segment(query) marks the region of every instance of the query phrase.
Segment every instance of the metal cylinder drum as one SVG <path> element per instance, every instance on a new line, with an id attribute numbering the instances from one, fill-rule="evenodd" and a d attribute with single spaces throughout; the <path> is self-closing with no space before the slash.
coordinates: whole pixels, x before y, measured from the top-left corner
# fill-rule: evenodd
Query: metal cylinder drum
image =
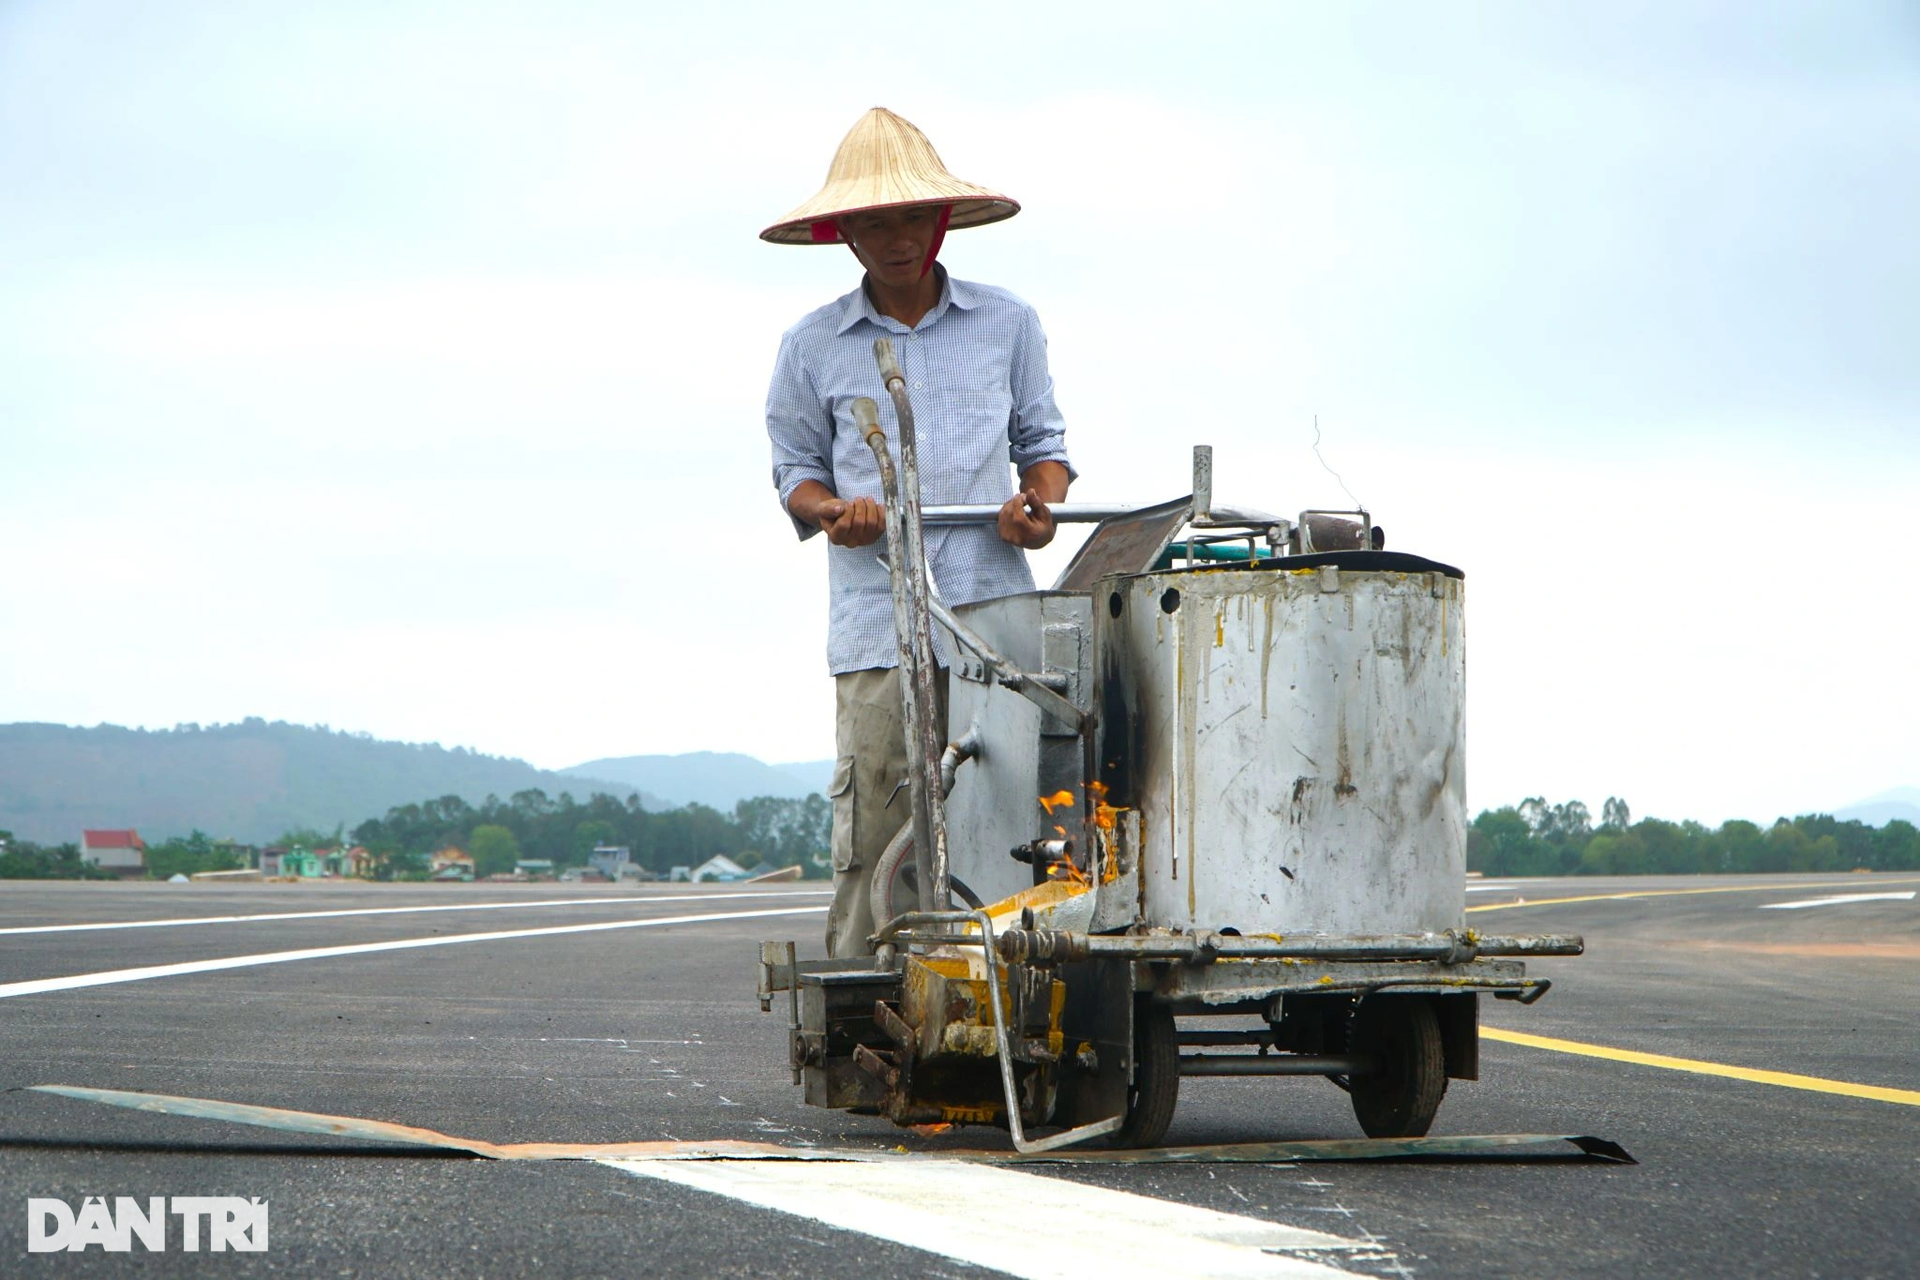
<path id="1" fill-rule="evenodd" d="M 1264 933 L 1397 934 L 1463 928 L 1465 848 L 1463 581 L 1458 571 L 1410 556 L 1359 553 L 1320 557 L 1314 566 L 1183 570 L 1108 580 L 1094 606 L 1104 723 L 1100 754 L 1117 802 L 1133 809 L 1140 852 L 1142 917 L 1150 926 Z"/>

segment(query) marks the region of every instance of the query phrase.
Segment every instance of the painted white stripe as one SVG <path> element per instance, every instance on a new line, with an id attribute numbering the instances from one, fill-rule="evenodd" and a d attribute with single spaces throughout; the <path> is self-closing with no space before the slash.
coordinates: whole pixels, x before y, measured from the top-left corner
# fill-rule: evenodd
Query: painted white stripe
<path id="1" fill-rule="evenodd" d="M 1358 1273 L 1274 1251 L 1378 1248 L 1372 1243 L 1019 1171 L 940 1159 L 880 1162 L 606 1160 L 601 1162 L 632 1174 L 667 1181 L 1022 1277 L 1117 1280 L 1139 1277 L 1339 1277 Z"/>
<path id="2" fill-rule="evenodd" d="M 1782 903 L 1763 904 L 1760 909 L 1797 909 L 1871 901 L 1894 900 L 1914 900 L 1918 891 L 1848 894 Z"/>
<path id="3" fill-rule="evenodd" d="M 0 999 L 152 979 L 290 962 L 471 943 L 730 920 L 824 912 L 827 906 L 800 906 L 775 909 L 702 914 L 427 937 L 245 955 L 0 984 Z"/>
<path id="4" fill-rule="evenodd" d="M 741 900 L 803 896 L 831 896 L 832 889 L 815 890 L 755 891 L 711 894 L 610 896 L 572 899 L 471 903 L 291 912 L 31 926 L 0 927 L 0 936 L 163 927 L 440 912 L 548 908 L 588 905 L 613 906 L 719 900 Z"/>
<path id="5" fill-rule="evenodd" d="M 1481 892 L 1510 892 L 1518 887 L 1510 884 L 1469 884 L 1466 888 L 1466 892 L 1470 893 Z"/>

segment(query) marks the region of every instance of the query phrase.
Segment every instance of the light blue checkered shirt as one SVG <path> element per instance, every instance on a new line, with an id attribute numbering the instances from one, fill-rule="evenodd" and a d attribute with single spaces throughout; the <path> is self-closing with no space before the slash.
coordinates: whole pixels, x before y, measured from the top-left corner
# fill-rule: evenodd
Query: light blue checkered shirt
<path id="1" fill-rule="evenodd" d="M 1006 290 L 950 278 L 939 268 L 943 286 L 938 304 L 912 329 L 875 311 L 862 287 L 809 314 L 783 336 L 766 408 L 775 486 L 783 509 L 797 485 L 811 478 L 843 498 L 883 496 L 876 462 L 852 421 L 851 403 L 861 395 L 874 399 L 897 463 L 897 420 L 873 359 L 873 340 L 891 334 L 914 410 L 923 504 L 1002 503 L 1014 493 L 1012 475 L 1043 461 L 1069 462 L 1046 360 L 1046 339 L 1032 307 Z M 897 665 L 889 581 L 875 554 L 885 552 L 885 538 L 873 547 L 828 547 L 830 602 L 828 661 L 832 674 Z M 1024 552 L 1002 540 L 993 526 L 927 529 L 927 553 L 941 598 L 953 606 L 1034 589 Z M 803 540 L 821 531 L 795 518 L 794 527 Z M 944 635 L 936 634 L 943 664 L 948 660 Z"/>

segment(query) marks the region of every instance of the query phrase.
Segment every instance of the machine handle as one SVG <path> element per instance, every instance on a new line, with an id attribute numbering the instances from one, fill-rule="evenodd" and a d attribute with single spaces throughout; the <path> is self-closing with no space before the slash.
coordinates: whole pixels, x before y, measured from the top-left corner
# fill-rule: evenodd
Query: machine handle
<path id="1" fill-rule="evenodd" d="M 867 397 L 859 397 L 852 402 L 851 411 L 856 426 L 870 446 L 875 435 L 880 435 L 884 441 L 884 434 L 879 423 L 876 401 Z"/>
<path id="2" fill-rule="evenodd" d="M 894 383 L 898 382 L 904 387 L 905 380 L 890 338 L 884 337 L 875 340 L 874 347 L 876 361 L 885 387 L 891 394 L 895 389 Z"/>

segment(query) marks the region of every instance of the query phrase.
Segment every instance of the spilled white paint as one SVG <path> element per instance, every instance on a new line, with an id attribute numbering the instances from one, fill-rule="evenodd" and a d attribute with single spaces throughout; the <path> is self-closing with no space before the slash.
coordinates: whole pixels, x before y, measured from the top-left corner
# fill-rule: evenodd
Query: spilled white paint
<path id="1" fill-rule="evenodd" d="M 1763 904 L 1760 909 L 1799 909 L 1848 904 L 1871 901 L 1914 900 L 1918 891 L 1900 891 L 1849 894 L 1781 903 Z"/>
<path id="2" fill-rule="evenodd" d="M 496 942 L 574 934 L 825 912 L 828 907 L 821 905 L 609 921 L 574 925 L 434 936 L 224 957 L 170 964 L 96 972 L 0 984 L 0 999 L 107 985 L 265 965 L 482 942 Z"/>
<path id="3" fill-rule="evenodd" d="M 680 1161 L 616 1158 L 600 1162 L 638 1176 L 666 1181 L 1032 1280 L 1120 1280 L 1163 1276 L 1327 1278 L 1359 1274 L 1301 1254 L 1340 1256 L 1355 1250 L 1377 1251 L 1378 1243 L 1003 1168 L 935 1159 L 874 1162 Z"/>
<path id="4" fill-rule="evenodd" d="M 0 936 L 263 922 L 462 911 L 507 910 L 585 906 L 671 905 L 699 901 L 831 896 L 832 889 L 814 890 L 760 891 L 689 895 L 608 896 L 571 899 L 470 903 L 213 916 L 27 926 L 0 927 Z"/>

